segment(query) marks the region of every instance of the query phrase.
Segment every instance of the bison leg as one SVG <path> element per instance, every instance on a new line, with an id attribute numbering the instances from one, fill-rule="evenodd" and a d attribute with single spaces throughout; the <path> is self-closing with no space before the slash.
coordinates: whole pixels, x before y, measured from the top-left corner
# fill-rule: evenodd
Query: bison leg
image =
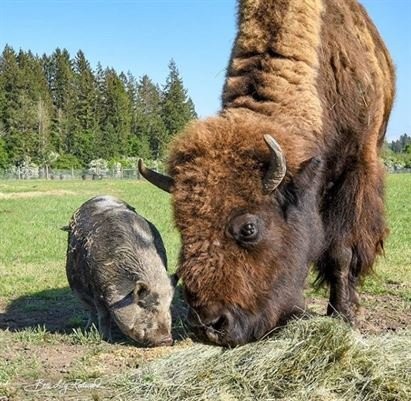
<path id="1" fill-rule="evenodd" d="M 334 315 L 341 316 L 349 322 L 354 323 L 356 312 L 359 302 L 358 294 L 355 287 L 357 280 L 352 274 L 351 268 L 353 253 L 351 248 L 342 246 L 338 247 L 334 245 L 328 251 L 322 258 L 319 264 L 320 269 L 327 274 L 326 280 L 329 284 L 330 288 L 330 295 L 327 310 L 327 315 Z"/>
<path id="2" fill-rule="evenodd" d="M 328 240 L 327 248 L 317 264 L 319 274 L 318 283 L 327 283 L 330 287 L 330 296 L 328 314 L 340 314 L 353 323 L 357 313 L 360 311 L 358 294 L 356 288 L 361 279 L 371 272 L 376 256 L 382 253 L 383 247 L 383 241 L 387 233 L 384 217 L 383 188 L 384 170 L 377 160 L 370 161 L 370 145 L 367 147 L 369 153 L 360 160 L 353 160 L 337 180 L 331 183 L 323 200 L 322 210 L 325 232 L 325 236 Z"/>
<path id="3" fill-rule="evenodd" d="M 340 314 L 351 322 L 352 318 L 350 295 L 349 273 L 352 254 L 351 250 L 348 248 L 343 248 L 335 255 L 332 261 L 334 268 L 334 279 L 330 284 L 330 296 L 327 311 L 327 315 Z"/>

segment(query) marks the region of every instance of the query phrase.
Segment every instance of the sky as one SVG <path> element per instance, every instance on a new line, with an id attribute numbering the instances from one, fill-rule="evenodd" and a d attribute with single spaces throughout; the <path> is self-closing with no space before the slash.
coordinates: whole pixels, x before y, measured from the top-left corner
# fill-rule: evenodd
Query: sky
<path id="1" fill-rule="evenodd" d="M 29 50 L 40 55 L 44 53 L 51 54 L 56 47 L 67 48 L 72 56 L 81 48 L 94 68 L 99 61 L 105 67 L 112 67 L 119 71 L 130 72 L 137 77 L 147 74 L 157 83 L 164 84 L 168 71 L 168 64 L 171 58 L 175 60 L 190 96 L 194 101 L 198 114 L 203 117 L 215 114 L 220 108 L 220 99 L 226 69 L 235 35 L 236 0 L 16 0 L 0 0 L 0 52 L 7 43 L 16 50 Z M 394 139 L 406 132 L 411 135 L 411 0 L 362 0 L 361 3 L 365 6 L 388 46 L 397 69 L 397 96 L 387 135 L 389 140 Z"/>

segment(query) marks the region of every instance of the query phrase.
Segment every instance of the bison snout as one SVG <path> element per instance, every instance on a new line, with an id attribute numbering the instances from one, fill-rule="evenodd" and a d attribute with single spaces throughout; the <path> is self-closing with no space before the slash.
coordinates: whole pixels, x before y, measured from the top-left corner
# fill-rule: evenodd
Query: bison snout
<path id="1" fill-rule="evenodd" d="M 218 308 L 211 304 L 208 308 L 196 309 L 190 308 L 188 318 L 194 333 L 204 340 L 212 342 L 221 345 L 230 347 L 244 344 L 253 338 L 253 321 L 247 313 L 238 308 Z"/>
<path id="2" fill-rule="evenodd" d="M 205 333 L 209 341 L 218 344 L 222 344 L 226 341 L 223 340 L 230 331 L 230 321 L 227 315 L 223 314 L 218 317 L 212 321 L 205 325 Z"/>
<path id="3" fill-rule="evenodd" d="M 229 324 L 229 319 L 227 315 L 226 314 L 222 314 L 213 320 L 205 324 L 208 330 L 209 330 L 213 331 L 217 333 L 221 333 L 227 329 Z"/>
<path id="4" fill-rule="evenodd" d="M 205 335 L 208 340 L 214 343 L 221 344 L 225 343 L 224 339 L 232 330 L 233 322 L 233 318 L 230 312 L 226 311 L 211 314 L 209 309 L 205 309 L 198 311 L 190 309 L 188 316 L 188 320 L 195 332 L 200 336 Z"/>

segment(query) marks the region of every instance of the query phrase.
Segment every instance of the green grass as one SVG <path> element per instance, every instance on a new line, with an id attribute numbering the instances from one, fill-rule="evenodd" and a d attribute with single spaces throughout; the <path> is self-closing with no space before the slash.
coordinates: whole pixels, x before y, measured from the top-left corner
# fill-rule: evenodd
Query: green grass
<path id="1" fill-rule="evenodd" d="M 376 267 L 377 276 L 366 283 L 365 289 L 370 292 L 379 293 L 387 292 L 393 294 L 399 293 L 411 301 L 411 196 L 411 174 L 397 174 L 388 176 L 388 183 L 386 193 L 386 200 L 387 218 L 390 234 L 385 245 L 385 257 L 378 260 Z"/>
<path id="2" fill-rule="evenodd" d="M 4 195 L 0 200 L 0 225 L 2 232 L 0 239 L 0 297 L 15 297 L 48 289 L 63 288 L 67 286 L 64 268 L 67 234 L 59 229 L 67 224 L 74 210 L 90 197 L 101 194 L 109 194 L 117 196 L 135 206 L 138 212 L 155 224 L 161 233 L 167 249 L 170 271 L 174 270 L 176 266 L 179 246 L 179 236 L 173 224 L 169 195 L 154 188 L 144 181 L 101 181 L 7 181 L 0 183 L 0 190 Z M 380 294 L 387 292 L 410 298 L 411 271 L 410 266 L 411 252 L 411 175 L 406 174 L 389 176 L 387 188 L 387 217 L 391 233 L 385 247 L 386 257 L 379 259 L 376 268 L 377 274 L 366 281 L 365 290 L 371 293 Z M 32 193 L 43 194 L 38 197 Z"/>
<path id="3" fill-rule="evenodd" d="M 179 238 L 172 222 L 169 196 L 144 182 L 128 181 L 106 181 L 8 181 L 0 184 L 0 189 L 7 197 L 0 197 L 0 225 L 2 232 L 0 239 L 0 292 L 1 296 L 14 297 L 32 293 L 46 289 L 61 288 L 67 285 L 65 273 L 65 256 L 67 240 L 67 234 L 59 229 L 67 224 L 74 210 L 90 197 L 102 194 L 109 194 L 120 197 L 135 207 L 139 213 L 149 220 L 159 228 L 168 252 L 169 268 L 172 272 L 175 268 L 178 254 Z M 32 193 L 44 194 L 38 197 Z M 26 193 L 27 197 L 22 196 Z"/>
<path id="4" fill-rule="evenodd" d="M 21 383 L 31 383 L 40 378 L 51 382 L 80 380 L 87 381 L 101 376 L 106 382 L 104 393 L 97 394 L 117 394 L 122 391 L 139 399 L 154 399 L 155 392 L 174 390 L 176 400 L 187 390 L 183 381 L 174 382 L 176 389 L 160 380 L 171 380 L 163 370 L 163 364 L 172 370 L 175 363 L 198 383 L 194 393 L 199 395 L 206 386 L 210 386 L 209 399 L 232 400 L 246 398 L 236 397 L 236 389 L 241 378 L 236 372 L 231 372 L 222 384 L 215 380 L 234 360 L 222 355 L 238 355 L 223 352 L 218 347 L 194 346 L 189 342 L 181 342 L 170 350 L 141 350 L 126 341 L 122 343 L 109 344 L 101 340 L 95 331 L 82 332 L 85 316 L 81 306 L 68 287 L 65 271 L 65 259 L 67 234 L 59 229 L 66 225 L 75 209 L 92 196 L 106 194 L 117 196 L 133 205 L 139 213 L 155 224 L 162 236 L 167 250 L 170 272 L 176 268 L 180 243 L 179 235 L 173 225 L 170 196 L 144 181 L 94 181 L 0 181 L 0 318 L 5 317 L 11 330 L 0 329 L 0 397 L 7 396 L 11 400 L 26 400 L 44 399 L 47 394 L 26 394 Z M 392 296 L 389 314 L 395 310 L 399 315 L 410 316 L 411 284 L 411 175 L 389 175 L 387 182 L 387 218 L 391 233 L 385 245 L 386 256 L 378 260 L 375 274 L 366 279 L 363 289 L 378 307 L 385 302 L 383 297 Z M 382 391 L 379 382 L 392 386 L 397 385 L 390 372 L 375 370 L 375 382 L 368 384 L 362 379 L 355 383 L 352 377 L 325 376 L 321 380 L 326 380 L 337 388 L 339 384 L 350 395 L 350 386 L 373 384 L 375 391 Z M 307 399 L 328 401 L 348 399 L 335 395 L 322 381 L 310 396 L 310 388 L 299 387 L 296 381 L 295 400 L 307 390 Z M 252 354 L 244 356 L 244 362 L 263 370 L 253 356 L 259 350 L 270 355 L 264 344 L 254 349 L 251 344 L 246 350 L 252 350 Z M 198 372 L 192 372 L 196 357 L 205 364 L 201 378 Z M 376 336 L 368 346 L 385 346 L 384 337 Z M 186 331 L 185 322 L 179 318 L 173 324 L 182 334 Z M 282 343 L 289 354 L 299 347 L 290 340 L 288 344 Z M 151 389 L 152 398 L 139 398 L 143 389 Z M 403 352 L 404 336 L 400 336 L 397 351 Z M 372 369 L 383 362 L 375 356 L 375 364 L 365 365 Z M 269 390 L 266 383 L 261 382 L 261 394 Z M 162 357 L 170 353 L 176 357 L 168 362 Z M 350 374 L 364 375 L 362 371 L 350 370 Z M 217 392 L 220 384 L 227 394 Z M 243 388 L 244 394 L 250 394 L 251 389 Z M 221 398 L 213 398 L 212 390 Z M 368 354 L 362 349 L 361 358 Z M 283 352 L 280 348 L 271 352 Z M 353 358 L 348 363 L 357 363 Z M 392 372 L 397 372 L 391 363 Z M 278 343 L 269 346 L 277 348 Z"/>

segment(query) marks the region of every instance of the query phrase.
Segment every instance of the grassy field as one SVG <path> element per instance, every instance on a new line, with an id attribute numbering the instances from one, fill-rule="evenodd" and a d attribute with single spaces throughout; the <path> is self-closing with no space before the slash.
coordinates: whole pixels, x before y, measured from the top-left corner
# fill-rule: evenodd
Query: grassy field
<path id="1" fill-rule="evenodd" d="M 171 272 L 176 268 L 179 245 L 179 236 L 173 225 L 169 196 L 142 181 L 0 181 L 0 400 L 93 400 L 113 399 L 113 394 L 122 394 L 131 382 L 138 383 L 138 374 L 153 361 L 167 361 L 166 355 L 196 350 L 190 339 L 185 339 L 181 320 L 175 322 L 175 332 L 180 340 L 173 348 L 140 349 L 125 340 L 112 344 L 104 343 L 95 332 L 83 333 L 84 315 L 80 306 L 69 290 L 64 270 L 67 234 L 59 229 L 66 225 L 73 211 L 89 198 L 99 194 L 110 194 L 120 197 L 135 207 L 139 213 L 154 223 L 161 233 L 166 246 Z M 387 332 L 401 332 L 411 324 L 411 175 L 389 175 L 387 186 L 387 216 L 391 233 L 385 247 L 386 256 L 378 261 L 375 274 L 366 280 L 363 289 L 364 319 L 360 326 L 363 335 L 381 337 Z M 325 305 L 324 293 L 315 293 L 307 287 L 307 296 L 314 311 L 323 313 Z M 141 393 L 126 390 L 136 399 L 142 397 Z M 327 396 L 320 400 L 338 400 Z"/>

